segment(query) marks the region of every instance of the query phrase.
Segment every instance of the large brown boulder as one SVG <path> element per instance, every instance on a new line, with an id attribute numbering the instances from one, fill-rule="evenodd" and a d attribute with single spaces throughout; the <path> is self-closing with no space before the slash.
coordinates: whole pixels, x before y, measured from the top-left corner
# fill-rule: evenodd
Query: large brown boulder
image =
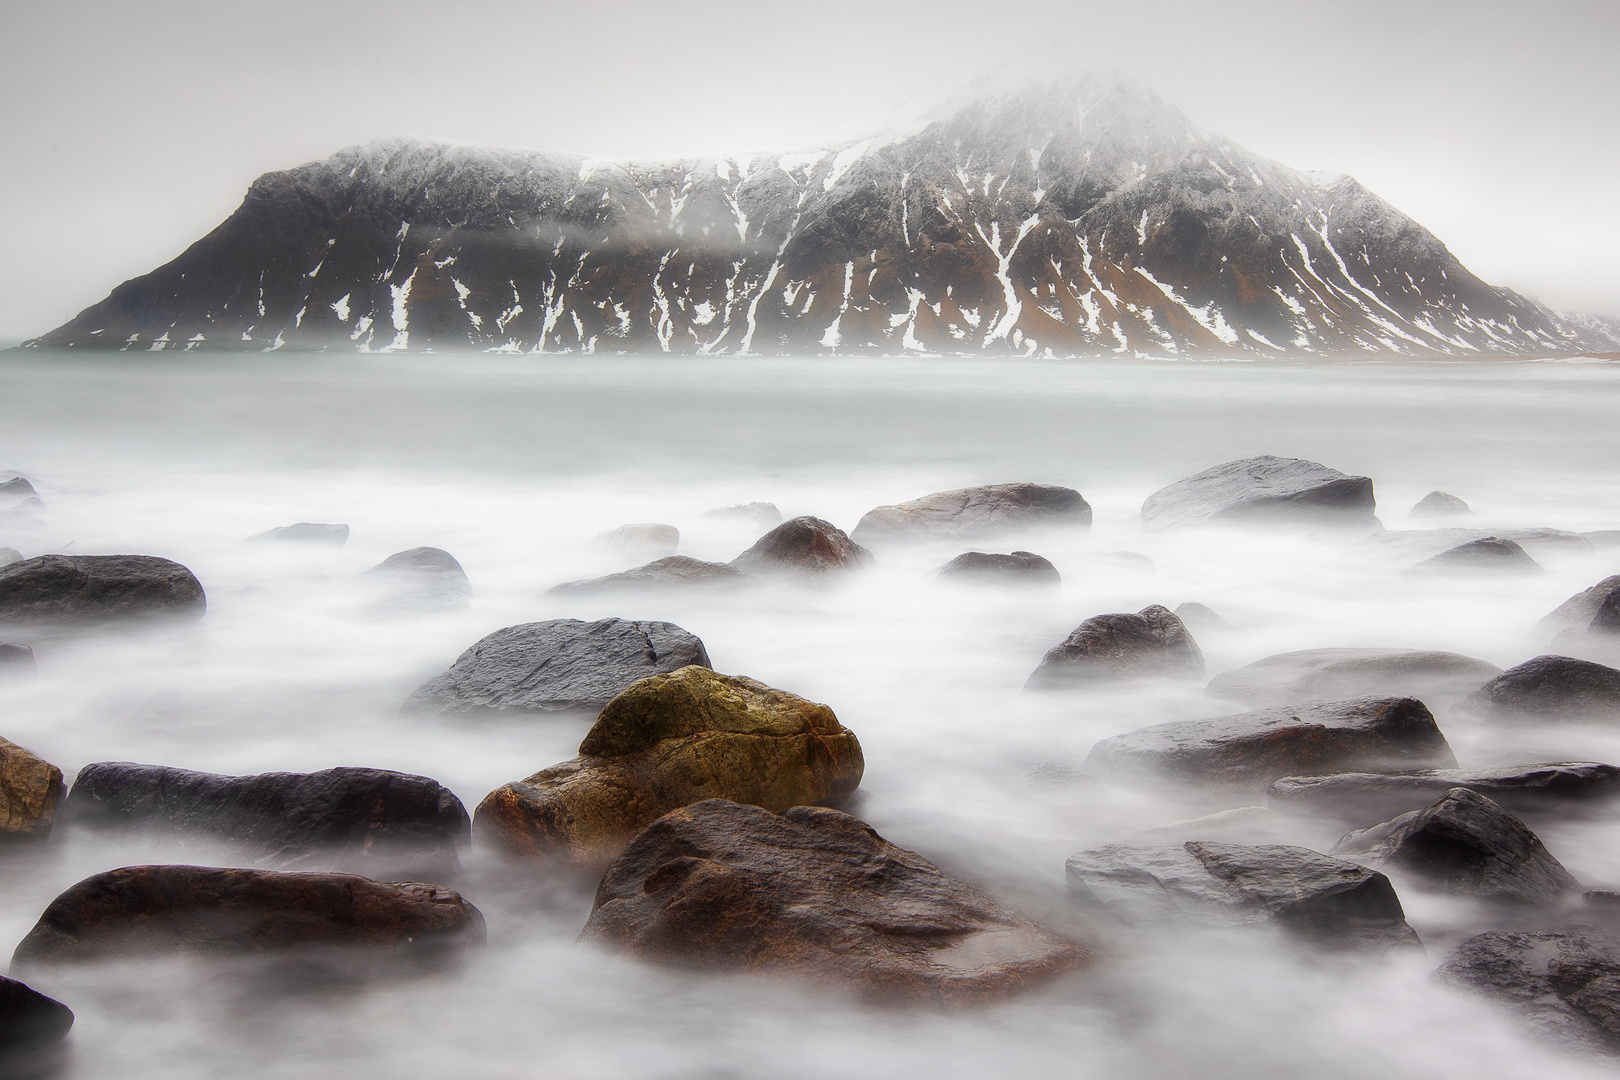
<path id="1" fill-rule="evenodd" d="M 862 568 L 871 562 L 871 554 L 841 530 L 824 520 L 809 516 L 800 516 L 787 521 L 767 533 L 732 561 L 731 565 L 746 574 L 787 576 L 805 578 L 823 578 Z"/>
<path id="2" fill-rule="evenodd" d="M 0 838 L 43 838 L 49 833 L 63 790 L 63 776 L 60 770 L 22 747 L 0 737 Z"/>
<path id="3" fill-rule="evenodd" d="M 493 791 L 475 811 L 475 833 L 511 855 L 549 854 L 580 865 L 598 865 L 616 855 L 635 834 L 671 810 L 707 799 L 722 798 L 779 812 L 801 805 L 837 804 L 855 792 L 865 766 L 858 739 L 840 724 L 830 708 L 744 677 L 723 675 L 701 666 L 640 680 L 606 705 L 580 746 L 580 756 Z"/>
<path id="4" fill-rule="evenodd" d="M 1090 960 L 1081 947 L 1001 907 L 976 887 L 949 876 L 913 852 L 894 846 L 857 818 L 827 808 L 797 807 L 781 815 L 722 800 L 707 800 L 664 815 L 640 833 L 607 870 L 582 936 L 641 958 L 710 968 L 788 973 L 817 982 L 849 987 L 866 998 L 889 1001 L 962 1003 L 1001 999 Z"/>
<path id="5" fill-rule="evenodd" d="M 893 537 L 954 539 L 995 536 L 1046 524 L 1085 529 L 1091 526 L 1092 509 L 1079 492 L 1065 487 L 1027 483 L 1006 483 L 939 492 L 903 503 L 876 507 L 863 516 L 852 534 L 856 541 L 869 543 Z"/>
<path id="6" fill-rule="evenodd" d="M 207 606 L 203 588 L 188 568 L 165 558 L 139 555 L 44 555 L 0 568 L 0 621 L 23 622 L 74 622 L 159 614 L 201 616 Z"/>
<path id="7" fill-rule="evenodd" d="M 1161 605 L 1152 605 L 1136 613 L 1109 613 L 1089 618 L 1045 654 L 1041 663 L 1026 682 L 1025 689 L 1054 689 L 1099 681 L 1173 677 L 1200 677 L 1204 672 L 1204 659 L 1201 650 L 1179 617 Z"/>
<path id="8" fill-rule="evenodd" d="M 394 948 L 433 943 L 482 944 L 485 932 L 483 915 L 454 891 L 432 884 L 384 883 L 352 875 L 170 865 L 124 867 L 84 879 L 55 898 L 16 949 L 12 963 L 81 961 L 157 952 L 243 951 L 261 952 L 304 945 L 340 945 Z"/>

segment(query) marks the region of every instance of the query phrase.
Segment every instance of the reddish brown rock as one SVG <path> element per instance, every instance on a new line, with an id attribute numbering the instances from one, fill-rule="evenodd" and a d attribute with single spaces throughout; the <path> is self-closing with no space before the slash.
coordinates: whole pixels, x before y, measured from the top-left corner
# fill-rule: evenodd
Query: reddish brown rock
<path id="1" fill-rule="evenodd" d="M 871 561 L 870 553 L 841 530 L 824 520 L 809 516 L 801 516 L 789 520 L 767 533 L 748 549 L 732 561 L 731 565 L 747 574 L 771 574 L 818 578 L 862 568 Z"/>

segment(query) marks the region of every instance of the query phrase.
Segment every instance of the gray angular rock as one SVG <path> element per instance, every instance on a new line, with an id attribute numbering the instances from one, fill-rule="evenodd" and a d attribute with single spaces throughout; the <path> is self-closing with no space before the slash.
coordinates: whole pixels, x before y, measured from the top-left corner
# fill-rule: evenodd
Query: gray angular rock
<path id="1" fill-rule="evenodd" d="M 1407 516 L 1413 518 L 1426 518 L 1464 516 L 1474 513 L 1465 501 L 1455 496 L 1437 490 L 1430 492 L 1414 506 Z"/>
<path id="2" fill-rule="evenodd" d="M 299 522 L 291 525 L 273 528 L 248 538 L 249 541 L 270 541 L 304 543 L 338 546 L 344 545 L 350 534 L 350 527 L 346 524 Z"/>
<path id="3" fill-rule="evenodd" d="M 1014 551 L 1008 554 L 969 552 L 957 556 L 936 571 L 942 581 L 1045 587 L 1055 587 L 1061 584 L 1061 577 L 1051 562 L 1039 555 L 1026 551 Z"/>
<path id="4" fill-rule="evenodd" d="M 598 709 L 638 679 L 693 664 L 711 666 L 702 641 L 673 623 L 609 618 L 590 623 L 568 618 L 508 626 L 483 638 L 461 654 L 449 670 L 423 684 L 404 702 L 404 711 L 421 713 L 480 713 Z"/>
<path id="5" fill-rule="evenodd" d="M 1586 660 L 1556 655 L 1542 655 L 1506 670 L 1464 700 L 1463 705 L 1475 714 L 1501 719 L 1620 720 L 1620 670 Z"/>
<path id="6" fill-rule="evenodd" d="M 1481 682 L 1500 674 L 1502 669 L 1488 662 L 1449 652 L 1394 648 L 1327 648 L 1277 654 L 1214 677 L 1207 686 L 1208 694 L 1265 706 L 1315 698 L 1340 698 L 1362 696 L 1410 696 L 1425 700 L 1460 697 L 1478 688 Z"/>
<path id="7" fill-rule="evenodd" d="M 824 520 L 808 516 L 800 516 L 785 522 L 767 533 L 748 549 L 731 561 L 731 565 L 746 574 L 806 578 L 826 578 L 862 568 L 871 562 L 871 554 L 842 531 Z"/>
<path id="8" fill-rule="evenodd" d="M 735 585 L 745 580 L 745 575 L 732 564 L 708 562 L 685 556 L 676 555 L 656 560 L 637 568 L 597 578 L 561 583 L 546 591 L 553 595 L 585 595 L 623 591 Z"/>
<path id="9" fill-rule="evenodd" d="M 1539 574 L 1544 572 L 1542 567 L 1514 540 L 1493 536 L 1488 536 L 1466 542 L 1423 561 L 1411 569 L 1411 573 L 1425 574 L 1486 572 L 1499 573 Z"/>
<path id="10" fill-rule="evenodd" d="M 1116 845 L 1075 853 L 1065 864 L 1070 897 L 1083 906 L 1104 908 L 1129 923 L 1210 926 L 1270 924 L 1320 943 L 1352 948 L 1383 948 L 1418 944 L 1391 883 L 1383 873 L 1299 847 L 1190 841 L 1183 844 L 1140 847 Z"/>
<path id="11" fill-rule="evenodd" d="M 1348 475 L 1311 461 L 1267 455 L 1227 462 L 1169 485 L 1150 495 L 1141 508 L 1141 520 L 1145 528 L 1157 529 L 1208 522 L 1281 523 L 1369 527 L 1375 523 L 1373 485 L 1369 478 Z"/>
<path id="12" fill-rule="evenodd" d="M 1537 623 L 1535 629 L 1541 632 L 1552 634 L 1566 631 L 1583 632 L 1589 629 L 1598 613 L 1608 599 L 1620 594 L 1620 574 L 1607 577 L 1595 585 L 1571 597 Z"/>
<path id="13" fill-rule="evenodd" d="M 1489 798 L 1458 786 L 1430 806 L 1344 836 L 1329 853 L 1359 861 L 1377 868 L 1397 868 L 1440 887 L 1449 893 L 1531 905 L 1553 904 L 1579 889 L 1579 882 L 1548 852 L 1540 840 L 1524 823 Z"/>
<path id="14" fill-rule="evenodd" d="M 1436 978 L 1450 985 L 1488 996 L 1505 1005 L 1533 1032 L 1572 1049 L 1620 1053 L 1620 940 L 1594 932 L 1560 933 L 1528 933 L 1509 931 L 1490 931 L 1465 940 L 1452 950 L 1434 974 Z"/>
<path id="15" fill-rule="evenodd" d="M 781 523 L 783 519 L 780 511 L 774 503 L 766 502 L 752 502 L 750 503 L 714 508 L 703 513 L 701 517 L 708 519 L 747 522 L 758 527 L 771 528 Z"/>
<path id="16" fill-rule="evenodd" d="M 1595 803 L 1620 795 L 1620 767 L 1594 762 L 1551 762 L 1482 770 L 1436 769 L 1394 773 L 1355 772 L 1278 778 L 1267 790 L 1268 803 L 1278 808 L 1364 820 L 1381 819 L 1427 807 L 1453 788 L 1465 788 L 1487 796 L 1504 807 L 1519 810 L 1555 810 L 1579 803 Z"/>
<path id="17" fill-rule="evenodd" d="M 1343 701 L 1313 702 L 1210 719 L 1158 724 L 1102 740 L 1091 749 L 1084 768 L 1092 776 L 1140 776 L 1242 786 L 1264 786 L 1283 776 L 1363 770 L 1454 767 L 1457 761 L 1428 708 L 1412 698 L 1363 698 Z"/>
<path id="18" fill-rule="evenodd" d="M 1039 526 L 1090 527 L 1093 511 L 1078 491 L 1064 487 L 1027 483 L 1008 483 L 944 491 L 899 504 L 874 508 L 864 515 L 851 534 L 855 541 L 868 544 L 896 537 L 945 539 L 960 539 L 995 536 Z"/>
<path id="19" fill-rule="evenodd" d="M 1180 619 L 1163 605 L 1151 605 L 1137 613 L 1111 613 L 1088 618 L 1062 642 L 1047 652 L 1025 684 L 1025 689 L 1054 689 L 1101 681 L 1128 679 L 1202 676 L 1205 662 L 1199 647 Z"/>
<path id="20" fill-rule="evenodd" d="M 200 617 L 207 607 L 202 586 L 188 568 L 165 558 L 139 555 L 44 555 L 0 568 L 0 622 L 37 622 L 68 623 L 164 614 Z"/>
<path id="21" fill-rule="evenodd" d="M 20 981 L 0 975 L 0 1071 L 9 1078 L 14 1075 L 10 1069 L 16 1055 L 57 1042 L 64 1038 L 74 1023 L 74 1014 L 66 1005 L 37 991 Z"/>

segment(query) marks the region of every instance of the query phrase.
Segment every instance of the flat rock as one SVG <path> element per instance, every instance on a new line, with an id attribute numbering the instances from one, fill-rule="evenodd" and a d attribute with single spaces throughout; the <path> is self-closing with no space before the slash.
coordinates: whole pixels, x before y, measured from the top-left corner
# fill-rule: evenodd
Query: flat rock
<path id="1" fill-rule="evenodd" d="M 781 523 L 783 519 L 780 511 L 774 503 L 766 502 L 753 502 L 745 504 L 741 504 L 711 509 L 703 513 L 702 517 L 708 519 L 746 522 L 760 528 L 770 528 Z"/>
<path id="2" fill-rule="evenodd" d="M 351 528 L 346 524 L 301 522 L 290 525 L 273 528 L 249 537 L 249 541 L 273 541 L 342 546 L 347 542 Z"/>
<path id="3" fill-rule="evenodd" d="M 732 561 L 731 565 L 746 574 L 789 576 L 804 578 L 824 578 L 862 568 L 871 562 L 871 554 L 842 531 L 824 520 L 808 516 L 800 516 L 785 522 L 767 533 Z"/>
<path id="4" fill-rule="evenodd" d="M 1517 541 L 1491 536 L 1466 542 L 1423 561 L 1412 568 L 1410 572 L 1423 574 L 1488 572 L 1495 573 L 1537 574 L 1545 572 Z"/>
<path id="5" fill-rule="evenodd" d="M 1620 795 L 1620 767 L 1595 762 L 1552 762 L 1484 770 L 1434 769 L 1394 773 L 1358 772 L 1279 778 L 1268 787 L 1268 803 L 1279 808 L 1365 820 L 1380 819 L 1424 808 L 1454 788 L 1465 788 L 1487 796 L 1504 807 L 1521 810 L 1555 810 L 1570 804 L 1600 801 Z"/>
<path id="6" fill-rule="evenodd" d="M 1362 698 L 1342 701 L 1321 701 L 1209 719 L 1155 725 L 1099 741 L 1089 753 L 1084 770 L 1092 776 L 1137 775 L 1245 786 L 1264 786 L 1283 776 L 1363 770 L 1389 770 L 1456 766 L 1455 758 L 1428 708 L 1412 698 Z"/>
<path id="7" fill-rule="evenodd" d="M 1368 477 L 1351 476 L 1314 462 L 1268 455 L 1223 463 L 1170 485 L 1150 495 L 1141 508 L 1143 527 L 1157 529 L 1208 522 L 1280 523 L 1370 527 L 1375 523 L 1373 485 Z"/>
<path id="8" fill-rule="evenodd" d="M 568 619 L 519 624 L 489 634 L 460 655 L 448 671 L 424 683 L 403 705 L 406 711 L 430 713 L 475 713 L 529 711 L 594 710 L 606 704 L 637 679 L 694 664 L 710 666 L 702 640 L 670 622 L 608 619 L 590 623 Z"/>
<path id="9" fill-rule="evenodd" d="M 1464 701 L 1464 706 L 1477 714 L 1500 719 L 1620 720 L 1620 670 L 1589 661 L 1564 656 L 1542 655 L 1502 672 Z"/>
<path id="10" fill-rule="evenodd" d="M 1472 510 L 1464 500 L 1453 495 L 1436 490 L 1431 492 L 1414 505 L 1408 516 L 1412 518 L 1430 518 L 1464 516 L 1472 514 Z"/>
<path id="11" fill-rule="evenodd" d="M 169 865 L 127 867 L 94 875 L 67 889 L 53 900 L 13 954 L 12 965 L 91 961 L 163 952 L 261 952 L 310 945 L 357 946 L 394 949 L 436 943 L 482 944 L 486 928 L 480 911 L 451 889 L 421 883 L 383 883 L 355 875 Z"/>
<path id="12" fill-rule="evenodd" d="M 1455 894 L 1526 904 L 1553 904 L 1579 889 L 1579 882 L 1548 852 L 1540 840 L 1524 823 L 1489 798 L 1458 786 L 1430 806 L 1344 836 L 1330 854 L 1356 860 L 1380 869 L 1397 868 Z"/>
<path id="13" fill-rule="evenodd" d="M 13 643 L 0 643 L 0 680 L 12 678 L 32 676 L 37 673 L 37 667 L 32 648 L 28 645 Z"/>
<path id="14" fill-rule="evenodd" d="M 165 558 L 136 555 L 44 555 L 0 568 L 0 622 L 79 622 L 162 614 L 200 617 L 207 607 L 202 586 L 188 568 Z"/>
<path id="15" fill-rule="evenodd" d="M 702 968 L 781 973 L 853 990 L 866 999 L 899 1003 L 973 1003 L 1005 999 L 1090 960 L 1079 946 L 1002 907 L 980 889 L 944 873 L 918 855 L 887 842 L 864 822 L 829 808 L 799 807 L 778 815 L 750 806 L 710 799 L 662 816 L 638 835 L 608 869 L 581 937 L 640 958 Z"/>
<path id="16" fill-rule="evenodd" d="M 1128 923 L 1139 925 L 1178 924 L 1207 927 L 1269 924 L 1322 944 L 1352 948 L 1384 948 L 1419 944 L 1390 882 L 1383 873 L 1299 847 L 1190 841 L 1179 845 L 1149 846 L 1114 845 L 1077 853 L 1067 860 L 1066 873 L 1071 897 L 1082 906 L 1107 910 Z"/>
<path id="17" fill-rule="evenodd" d="M 11 1055 L 52 1044 L 64 1038 L 73 1025 L 74 1015 L 67 1006 L 33 989 L 24 983 L 8 977 L 0 976 L 0 1073 L 9 1077 L 13 1074 L 6 1069 Z"/>
<path id="18" fill-rule="evenodd" d="M 874 507 L 863 516 L 851 535 L 857 542 L 868 543 L 898 537 L 925 539 L 959 539 L 995 536 L 1039 526 L 1091 527 L 1092 509 L 1078 491 L 1064 487 L 1026 483 L 1006 483 L 939 492 L 896 505 Z"/>
<path id="19" fill-rule="evenodd" d="M 705 667 L 691 666 L 637 682 L 607 704 L 580 746 L 580 756 L 493 791 L 478 807 L 475 824 L 480 836 L 512 856 L 549 855 L 580 865 L 598 865 L 612 858 L 635 834 L 669 811 L 716 797 L 780 812 L 796 806 L 840 803 L 856 791 L 865 767 L 858 739 L 840 724 L 830 708 L 747 678 L 719 674 Z"/>
<path id="20" fill-rule="evenodd" d="M 1449 652 L 1393 648 L 1327 648 L 1277 654 L 1215 677 L 1207 686 L 1208 694 L 1265 706 L 1315 698 L 1341 698 L 1361 696 L 1410 696 L 1425 700 L 1461 697 L 1502 672 L 1501 668 L 1484 661 Z"/>
<path id="21" fill-rule="evenodd" d="M 1620 940 L 1599 933 L 1527 933 L 1508 931 L 1490 931 L 1462 941 L 1448 956 L 1434 976 L 1449 985 L 1483 994 L 1509 1007 L 1532 1031 L 1567 1048 L 1620 1053 Z"/>
<path id="22" fill-rule="evenodd" d="M 21 747 L 0 737 L 0 839 L 42 839 L 49 834 L 63 790 L 63 776 L 61 770 Z"/>
<path id="23" fill-rule="evenodd" d="M 1180 619 L 1163 605 L 1152 605 L 1136 613 L 1111 613 L 1088 618 L 1063 641 L 1045 654 L 1042 661 L 1026 682 L 1025 689 L 1051 689 L 1100 681 L 1174 677 L 1196 678 L 1204 673 L 1204 658 L 1197 644 Z"/>
<path id="24" fill-rule="evenodd" d="M 602 549 L 616 557 L 631 560 L 650 560 L 675 555 L 679 546 L 680 532 L 675 526 L 661 523 L 635 523 L 621 526 L 596 536 L 591 546 Z"/>
<path id="25" fill-rule="evenodd" d="M 1537 623 L 1535 629 L 1541 632 L 1551 634 L 1568 631 L 1583 632 L 1589 629 L 1600 610 L 1611 597 L 1620 596 L 1620 575 L 1611 575 L 1593 586 L 1571 597 Z"/>
<path id="26" fill-rule="evenodd" d="M 1051 562 L 1039 555 L 1026 551 L 1015 551 L 1008 554 L 969 552 L 957 556 L 940 568 L 937 573 L 942 580 L 958 582 L 1050 587 L 1061 585 L 1061 577 Z"/>
<path id="27" fill-rule="evenodd" d="M 637 568 L 597 578 L 562 583 L 547 590 L 552 595 L 585 595 L 608 592 L 735 585 L 743 581 L 746 576 L 732 564 L 709 562 L 685 556 L 677 555 L 659 559 Z"/>
<path id="28" fill-rule="evenodd" d="M 121 762 L 97 762 L 80 769 L 64 807 L 74 823 L 100 828 L 125 827 L 192 838 L 220 839 L 283 865 L 335 863 L 346 869 L 393 864 L 454 868 L 457 845 L 469 835 L 469 816 L 457 796 L 428 777 L 378 769 L 343 767 L 308 773 L 275 772 L 245 776 L 219 775 L 169 767 Z"/>

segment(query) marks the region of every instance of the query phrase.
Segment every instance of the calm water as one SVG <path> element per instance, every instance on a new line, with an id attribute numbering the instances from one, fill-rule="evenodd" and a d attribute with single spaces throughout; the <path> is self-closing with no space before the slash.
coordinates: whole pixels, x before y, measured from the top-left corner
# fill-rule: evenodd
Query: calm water
<path id="1" fill-rule="evenodd" d="M 1620 366 L 1597 364 L 1254 364 L 276 357 L 101 357 L 0 355 L 0 466 L 32 477 L 47 507 L 38 527 L 0 534 L 21 551 L 158 553 L 190 565 L 209 591 L 209 615 L 193 627 L 38 643 L 38 682 L 0 685 L 0 733 L 72 772 L 92 760 L 124 759 L 235 773 L 365 764 L 432 775 L 474 806 L 491 788 L 574 754 L 584 721 L 401 718 L 399 702 L 481 635 L 515 622 L 558 617 L 667 618 L 702 636 L 716 665 L 828 703 L 863 742 L 868 765 L 858 812 L 888 838 L 984 885 L 1008 903 L 1092 942 L 1104 959 L 1091 970 L 1010 1005 L 964 1014 L 870 1010 L 787 981 L 667 972 L 574 945 L 595 885 L 469 853 L 458 885 L 489 917 L 491 944 L 443 970 L 312 973 L 245 961 L 160 961 L 37 973 L 31 981 L 75 1008 L 74 1076 L 303 1077 L 314 1071 L 582 1080 L 881 1077 L 1584 1077 L 1611 1073 L 1525 1041 L 1487 1006 L 1428 980 L 1450 942 L 1503 919 L 1457 900 L 1401 890 L 1428 954 L 1356 961 L 1321 957 L 1262 934 L 1129 934 L 1088 924 L 1065 904 L 1062 871 L 1068 853 L 1232 803 L 1122 791 L 1038 797 L 1017 784 L 1038 762 L 1080 764 L 1096 739 L 1153 722 L 1237 712 L 1188 683 L 1033 699 L 1018 690 L 1042 653 L 1088 615 L 1197 600 L 1225 615 L 1233 630 L 1200 637 L 1212 675 L 1279 651 L 1346 644 L 1443 648 L 1510 666 L 1546 649 L 1529 627 L 1569 595 L 1620 569 L 1620 551 L 1539 551 L 1541 578 L 1433 580 L 1401 576 L 1426 551 L 1333 538 L 1216 530 L 1144 535 L 1136 511 L 1153 489 L 1211 464 L 1260 452 L 1305 457 L 1374 477 L 1383 523 L 1398 530 L 1416 499 L 1436 487 L 1464 497 L 1488 526 L 1619 529 Z M 879 549 L 879 567 L 841 589 L 767 590 L 724 597 L 551 599 L 549 585 L 621 569 L 588 541 L 623 522 L 665 521 L 682 529 L 682 554 L 729 560 L 757 530 L 700 516 L 708 508 L 762 499 L 851 528 L 867 508 L 953 487 L 1012 479 L 1079 488 L 1097 513 L 1091 534 L 1027 537 L 1065 576 L 1061 593 L 1035 597 L 941 588 L 928 574 L 963 546 Z M 2 853 L 0 947 L 9 950 L 58 891 L 93 872 L 147 860 L 230 861 L 230 854 L 62 830 L 40 851 Z M 445 547 L 464 564 L 477 594 L 461 612 L 379 616 L 353 577 L 394 551 L 423 544 Z M 1464 766 L 1572 758 L 1620 762 L 1620 729 L 1557 725 L 1494 729 L 1442 712 L 1441 723 Z M 1603 817 L 1533 822 L 1553 853 L 1586 883 L 1620 883 L 1620 822 Z M 346 522 L 353 534 L 344 548 L 242 543 L 247 535 L 295 521 Z M 1258 837 L 1327 849 L 1339 829 L 1287 821 Z M 1149 557 L 1152 571 L 1113 557 L 1122 550 Z"/>

